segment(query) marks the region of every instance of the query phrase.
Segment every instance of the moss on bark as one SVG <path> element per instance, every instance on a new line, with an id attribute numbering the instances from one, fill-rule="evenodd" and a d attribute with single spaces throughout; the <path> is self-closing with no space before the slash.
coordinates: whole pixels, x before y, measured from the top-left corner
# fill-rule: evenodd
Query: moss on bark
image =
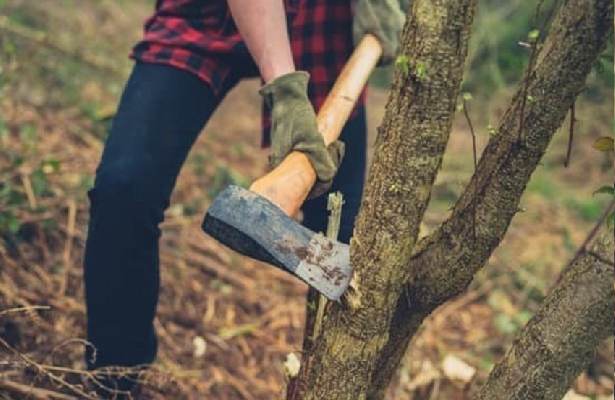
<path id="1" fill-rule="evenodd" d="M 560 8 L 538 55 L 538 60 L 529 76 L 528 93 L 534 100 L 525 104 L 523 141 L 519 141 L 520 112 L 525 82 L 521 83 L 499 125 L 497 133 L 489 142 L 483 153 L 476 172 L 456 204 L 450 217 L 433 234 L 419 242 L 407 267 L 410 272 L 405 291 L 400 294 L 389 334 L 389 341 L 381 353 L 380 365 L 387 365 L 373 376 L 375 386 L 382 386 L 390 380 L 403 353 L 425 317 L 441 304 L 464 291 L 476 272 L 484 266 L 494 249 L 498 246 L 518 208 L 520 199 L 530 178 L 558 127 L 562 124 L 567 112 L 582 89 L 593 64 L 605 47 L 608 37 L 612 33 L 613 3 L 609 0 L 567 0 Z M 476 238 L 474 238 L 474 213 L 476 213 Z"/>
<path id="2" fill-rule="evenodd" d="M 332 303 L 324 322 L 322 333 L 311 350 L 309 369 L 301 372 L 301 395 L 295 397 L 309 399 L 356 399 L 378 398 L 384 388 L 373 388 L 372 375 L 381 368 L 379 355 L 389 339 L 389 331 L 397 299 L 409 274 L 406 266 L 410 259 L 422 217 L 429 200 L 431 188 L 442 159 L 450 131 L 459 90 L 476 0 L 415 0 L 402 36 L 401 53 L 407 57 L 408 65 L 396 72 L 384 120 L 379 130 L 375 152 L 351 246 L 351 261 L 355 268 L 353 301 L 345 304 L 353 304 L 351 309 Z"/>
<path id="3" fill-rule="evenodd" d="M 527 89 L 523 83 L 501 121 L 497 134 L 488 144 L 473 178 L 455 206 L 451 217 L 432 235 L 415 245 L 418 230 L 448 138 L 459 89 L 476 0 L 446 1 L 415 0 L 401 39 L 405 66 L 396 73 L 384 120 L 379 130 L 375 153 L 351 247 L 351 261 L 355 269 L 356 292 L 353 296 L 352 308 L 332 303 L 325 318 L 322 332 L 311 349 L 309 369 L 302 371 L 298 399 L 380 399 L 398 366 L 408 344 L 425 317 L 439 305 L 463 291 L 502 239 L 517 209 L 523 191 L 554 133 L 582 88 L 592 65 L 603 49 L 612 27 L 613 3 L 609 0 L 568 0 L 561 6 L 529 77 Z M 534 98 L 523 107 L 523 140 L 519 140 L 523 92 Z"/>

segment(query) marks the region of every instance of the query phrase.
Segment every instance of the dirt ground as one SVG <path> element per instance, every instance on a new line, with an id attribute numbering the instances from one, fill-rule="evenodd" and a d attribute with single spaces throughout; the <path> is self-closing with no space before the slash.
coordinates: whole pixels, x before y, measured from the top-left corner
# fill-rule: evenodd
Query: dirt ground
<path id="1" fill-rule="evenodd" d="M 0 399 L 83 398 L 83 341 L 85 329 L 81 264 L 88 216 L 85 190 L 90 187 L 108 125 L 131 64 L 125 55 L 139 34 L 140 24 L 151 6 L 147 2 L 65 1 L 72 18 L 44 2 L 0 0 Z M 246 184 L 266 171 L 267 151 L 259 148 L 260 99 L 257 93 L 258 80 L 244 81 L 227 97 L 195 145 L 183 169 L 162 227 L 161 252 L 162 289 L 156 325 L 160 340 L 159 360 L 146 378 L 143 399 L 282 399 L 286 381 L 283 364 L 288 354 L 301 352 L 306 286 L 285 273 L 234 254 L 203 234 L 199 226 L 212 197 L 229 183 Z M 425 322 L 388 394 L 388 399 L 462 399 L 470 385 L 468 373 L 479 383 L 510 345 L 515 333 L 525 324 L 599 216 L 607 200 L 591 194 L 599 187 L 613 182 L 612 162 L 591 147 L 594 140 L 612 128 L 612 98 L 582 98 L 577 105 L 577 131 L 570 167 L 564 168 L 568 131 L 562 128 L 533 179 L 504 241 L 466 293 L 441 307 Z M 465 119 L 457 119 L 422 231 L 424 235 L 444 219 L 472 172 L 471 138 Z M 600 347 L 593 362 L 577 380 L 568 398 L 613 399 L 613 346 L 611 338 Z M 495 125 L 512 92 L 504 88 L 493 99 L 477 93 L 470 105 L 481 150 L 489 138 L 489 125 Z M 386 104 L 386 88 L 371 87 L 369 94 L 369 133 L 372 144 Z"/>

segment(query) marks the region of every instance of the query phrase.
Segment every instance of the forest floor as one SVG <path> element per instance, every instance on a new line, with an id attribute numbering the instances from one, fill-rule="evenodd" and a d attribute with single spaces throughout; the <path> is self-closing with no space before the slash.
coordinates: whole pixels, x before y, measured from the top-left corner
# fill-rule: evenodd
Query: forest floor
<path id="1" fill-rule="evenodd" d="M 85 326 L 81 269 L 88 214 L 86 191 L 90 186 L 109 124 L 131 64 L 126 56 L 151 6 L 146 1 L 63 1 L 64 7 L 49 7 L 47 2 L 5 0 L 0 5 L 0 399 L 78 398 L 84 376 L 82 351 Z M 210 200 L 229 183 L 246 184 L 266 171 L 267 151 L 259 148 L 260 104 L 257 80 L 243 81 L 225 100 L 196 143 L 182 171 L 162 228 L 161 249 L 162 288 L 156 325 L 160 340 L 159 358 L 148 378 L 143 399 L 282 399 L 286 381 L 283 365 L 288 353 L 301 351 L 306 287 L 287 274 L 232 253 L 201 232 L 199 226 Z M 577 104 L 575 138 L 570 165 L 564 168 L 569 133 L 566 120 L 530 184 L 504 241 L 464 294 L 444 305 L 426 320 L 388 394 L 388 399 L 464 399 L 470 373 L 480 382 L 507 349 L 517 331 L 526 323 L 602 212 L 607 200 L 591 193 L 601 186 L 612 183 L 611 161 L 592 148 L 593 141 L 611 128 L 613 104 L 611 97 L 584 96 Z M 471 175 L 473 167 L 471 133 L 459 112 L 421 234 L 425 234 L 442 222 Z M 593 362 L 576 382 L 569 398 L 613 399 L 613 345 L 611 339 L 601 346 Z M 510 97 L 511 90 L 502 89 L 494 100 L 478 93 L 469 104 L 480 152 L 489 138 L 489 124 L 495 125 Z M 373 86 L 368 96 L 370 144 L 383 114 L 387 90 Z"/>

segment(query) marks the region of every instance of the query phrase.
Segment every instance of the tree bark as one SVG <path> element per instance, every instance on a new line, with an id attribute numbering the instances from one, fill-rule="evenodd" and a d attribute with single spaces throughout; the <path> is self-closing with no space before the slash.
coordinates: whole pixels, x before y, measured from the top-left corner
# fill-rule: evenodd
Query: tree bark
<path id="1" fill-rule="evenodd" d="M 389 361 L 378 356 L 387 342 L 395 305 L 408 275 L 407 267 L 436 174 L 440 166 L 450 131 L 460 85 L 476 0 L 415 0 L 402 35 L 401 61 L 395 76 L 383 123 L 379 130 L 374 157 L 351 245 L 351 261 L 355 269 L 353 288 L 344 306 L 334 303 L 329 306 L 322 330 L 310 354 L 303 354 L 311 361 L 303 364 L 296 398 L 313 399 L 343 399 L 356 400 L 379 397 L 384 388 L 373 388 L 371 375 Z"/>
<path id="2" fill-rule="evenodd" d="M 567 0 L 560 8 L 530 74 L 526 93 L 523 81 L 500 123 L 497 133 L 489 142 L 483 153 L 477 169 L 470 182 L 456 203 L 451 216 L 432 234 L 419 242 L 410 261 L 405 267 L 409 272 L 406 289 L 398 299 L 387 342 L 379 355 L 378 365 L 384 366 L 372 375 L 372 387 L 383 388 L 390 381 L 409 343 L 425 317 L 437 307 L 466 289 L 475 274 L 487 261 L 494 249 L 499 245 L 514 215 L 518 212 L 519 202 L 532 173 L 536 168 L 552 137 L 565 118 L 567 112 L 582 89 L 593 64 L 605 47 L 607 39 L 613 28 L 613 4 L 611 0 Z M 520 118 L 523 93 L 531 95 L 533 100 L 525 102 L 522 139 L 519 140 Z"/>
<path id="3" fill-rule="evenodd" d="M 425 317 L 441 304 L 464 291 L 476 272 L 483 266 L 502 239 L 518 207 L 521 195 L 552 137 L 581 90 L 592 65 L 604 48 L 612 28 L 613 4 L 610 0 L 564 0 L 547 37 L 501 121 L 497 133 L 488 143 L 475 173 L 447 221 L 432 234 L 415 245 L 419 228 L 449 135 L 467 48 L 467 43 L 476 0 L 450 1 L 415 0 L 402 36 L 402 53 L 408 57 L 405 65 L 403 57 L 396 73 L 384 120 L 377 139 L 375 154 L 351 245 L 351 261 L 355 269 L 354 286 L 343 305 L 330 304 L 321 333 L 309 355 L 311 362 L 301 372 L 298 399 L 381 399 L 409 343 Z"/>
<path id="4" fill-rule="evenodd" d="M 602 234 L 591 251 L 583 254 L 574 262 L 551 293 L 547 297 L 536 314 L 517 336 L 502 360 L 494 367 L 487 381 L 478 393 L 477 400 L 497 399 L 516 400 L 561 400 L 573 381 L 591 360 L 597 346 L 604 339 L 613 334 L 615 297 L 613 286 L 614 261 L 613 256 L 613 232 Z"/>

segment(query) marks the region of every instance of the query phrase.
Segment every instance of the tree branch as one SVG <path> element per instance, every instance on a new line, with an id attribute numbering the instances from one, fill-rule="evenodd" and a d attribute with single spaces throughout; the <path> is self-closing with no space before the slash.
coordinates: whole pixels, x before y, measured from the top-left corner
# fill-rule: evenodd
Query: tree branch
<path id="1" fill-rule="evenodd" d="M 550 141 L 582 87 L 593 64 L 604 48 L 608 37 L 612 30 L 613 4 L 610 0 L 568 0 L 559 10 L 530 74 L 526 92 L 523 84 L 518 90 L 499 125 L 498 133 L 489 141 L 471 181 L 457 202 L 449 219 L 431 235 L 418 243 L 410 262 L 406 266 L 408 274 L 406 295 L 398 298 L 386 346 L 381 353 L 381 357 L 388 360 L 390 366 L 379 369 L 373 377 L 376 386 L 390 379 L 402 355 L 398 348 L 405 348 L 425 317 L 441 304 L 464 291 L 476 272 L 483 266 L 502 239 L 513 217 L 518 210 L 519 202 L 532 173 L 536 168 Z M 524 111 L 524 133 L 522 142 L 518 140 L 519 123 L 523 92 L 533 97 L 533 101 L 526 104 Z M 476 240 L 472 240 L 474 215 L 476 215 Z"/>
<path id="2" fill-rule="evenodd" d="M 546 298 L 538 311 L 516 337 L 511 347 L 491 372 L 487 381 L 478 392 L 477 400 L 490 399 L 559 400 L 563 397 L 573 381 L 591 360 L 598 344 L 612 333 L 614 321 L 613 309 L 615 305 L 615 294 L 613 288 L 613 234 L 604 232 L 590 251 L 577 258 L 568 271 L 564 271 L 560 282 Z"/>
<path id="3" fill-rule="evenodd" d="M 584 84 L 592 65 L 605 47 L 608 36 L 612 32 L 613 4 L 610 0 L 569 0 L 558 13 L 531 76 L 528 92 L 534 99 L 525 109 L 525 136 L 522 143 L 517 140 L 522 88 L 518 90 L 500 123 L 498 132 L 489 142 L 482 156 L 477 170 L 463 194 L 459 198 L 449 219 L 431 235 L 420 242 L 409 266 L 413 274 L 409 282 L 414 303 L 423 308 L 432 309 L 453 295 L 461 293 L 500 242 L 518 209 L 520 199 L 531 176 L 543 155 L 553 135 L 564 120 L 567 110 L 571 107 Z M 476 244 L 471 240 L 472 204 L 476 204 L 478 229 Z"/>
<path id="4" fill-rule="evenodd" d="M 384 118 L 376 143 L 374 155 L 351 245 L 351 262 L 354 267 L 353 289 L 345 299 L 347 307 L 333 304 L 324 319 L 322 333 L 315 347 L 313 367 L 305 377 L 304 386 L 308 389 L 304 399 L 343 399 L 378 398 L 387 384 L 375 388 L 369 376 L 390 362 L 381 358 L 379 354 L 387 339 L 395 302 L 403 290 L 408 272 L 405 267 L 409 261 L 436 174 L 440 166 L 450 132 L 465 60 L 476 0 L 415 0 L 412 5 L 402 37 L 401 60 L 406 61 L 398 65 Z"/>

